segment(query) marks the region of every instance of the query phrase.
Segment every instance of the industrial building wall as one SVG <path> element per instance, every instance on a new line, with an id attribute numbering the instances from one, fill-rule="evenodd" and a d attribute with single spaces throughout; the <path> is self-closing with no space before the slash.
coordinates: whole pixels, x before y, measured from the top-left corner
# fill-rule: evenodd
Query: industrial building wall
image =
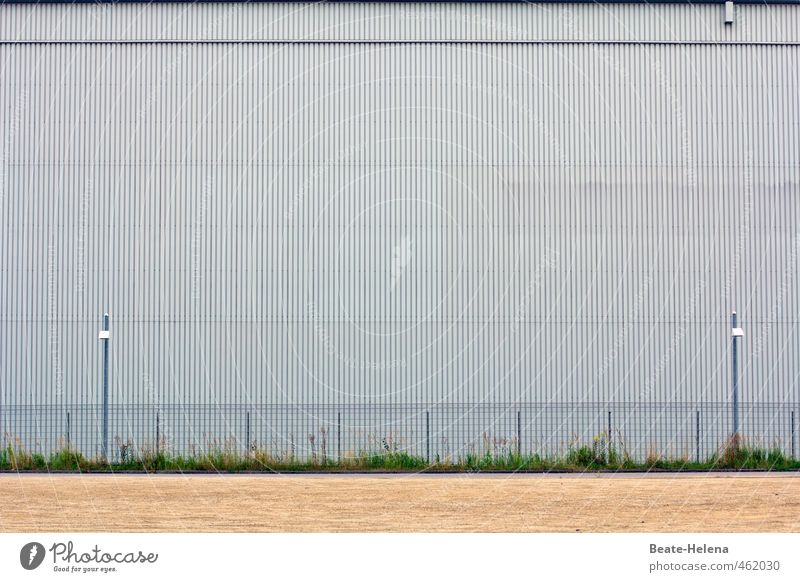
<path id="1" fill-rule="evenodd" d="M 795 4 L 735 2 L 735 25 L 724 26 L 724 8 L 721 4 L 691 3 L 678 0 L 674 3 L 621 2 L 612 3 L 560 1 L 547 3 L 509 2 L 268 2 L 130 3 L 90 2 L 74 4 L 4 4 L 0 29 L 3 39 L 30 40 L 221 40 L 257 40 L 272 39 L 297 40 L 501 40 L 734 42 L 796 42 L 800 33 L 800 15 Z"/>
<path id="2" fill-rule="evenodd" d="M 584 402 L 646 407 L 658 402 L 715 403 L 727 401 L 730 387 L 730 311 L 736 309 L 747 334 L 742 344 L 742 400 L 765 404 L 798 403 L 800 198 L 799 7 L 738 6 L 736 23 L 723 25 L 721 6 L 458 4 L 285 5 L 92 5 L 0 7 L 0 186 L 0 411 L 19 405 L 69 406 L 99 402 L 101 352 L 97 334 L 104 310 L 111 314 L 111 405 L 406 405 L 540 402 L 574 407 Z"/>

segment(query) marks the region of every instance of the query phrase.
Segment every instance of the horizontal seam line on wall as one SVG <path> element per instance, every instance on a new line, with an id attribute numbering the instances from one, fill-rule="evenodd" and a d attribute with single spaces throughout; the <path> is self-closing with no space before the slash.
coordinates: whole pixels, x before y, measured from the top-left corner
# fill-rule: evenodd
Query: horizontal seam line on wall
<path id="1" fill-rule="evenodd" d="M 487 168 L 508 167 L 517 168 L 566 167 L 630 169 L 696 168 L 713 169 L 736 168 L 781 168 L 798 169 L 797 164 L 787 163 L 750 163 L 745 161 L 717 163 L 704 162 L 700 163 L 650 161 L 646 162 L 605 162 L 597 163 L 582 161 L 563 163 L 548 161 L 514 161 L 498 163 L 482 162 L 416 161 L 391 163 L 392 162 L 358 161 L 329 163 L 315 160 L 291 162 L 292 163 L 261 161 L 256 162 L 231 160 L 219 161 L 205 158 L 197 160 L 183 160 L 156 158 L 128 161 L 80 160 L 47 160 L 43 161 L 25 160 L 6 162 L 5 167 L 39 167 L 43 166 L 100 167 L 116 167 L 121 166 L 150 168 L 156 166 L 183 167 L 241 167 L 306 168 L 310 167 L 321 168 L 360 168 L 364 167 L 381 168 L 469 167 L 474 168 Z M 783 126 L 800 124 L 781 123 Z M 756 124 L 762 127 L 766 124 Z"/>
<path id="2" fill-rule="evenodd" d="M 507 325 L 530 324 L 555 324 L 590 325 L 625 324 L 649 325 L 653 324 L 680 325 L 730 325 L 730 321 L 726 319 L 714 320 L 619 320 L 545 320 L 541 319 L 521 320 L 492 320 L 484 319 L 454 320 L 450 319 L 430 320 L 419 322 L 415 320 L 392 320 L 370 319 L 345 320 L 333 319 L 188 319 L 124 319 L 115 319 L 115 323 L 135 324 L 156 323 L 201 324 L 209 323 L 222 324 L 275 324 L 279 323 L 288 324 L 319 324 L 323 323 L 334 324 L 367 324 L 371 323 L 404 324 L 411 323 L 420 324 L 488 324 Z M 96 319 L 0 319 L 3 323 L 68 323 L 72 324 L 87 323 L 96 323 Z M 800 321 L 794 320 L 753 320 L 746 322 L 748 326 L 769 324 L 780 325 L 799 325 Z"/>
<path id="3" fill-rule="evenodd" d="M 295 406 L 305 408 L 349 408 L 374 406 L 376 404 L 365 402 L 339 403 L 290 402 L 216 403 L 157 403 L 120 402 L 109 406 L 127 406 L 137 408 L 166 407 L 173 408 L 193 407 L 222 408 L 243 408 L 259 406 L 267 407 L 271 406 L 280 407 Z M 484 407 L 502 408 L 508 406 L 558 408 L 556 407 L 572 408 L 576 405 L 571 402 L 523 401 L 504 400 L 490 403 L 483 401 L 465 401 L 453 403 L 430 401 L 385 403 L 400 408 L 432 407 L 441 408 L 467 408 L 477 405 Z M 722 400 L 705 401 L 701 402 L 686 400 L 677 401 L 661 400 L 655 401 L 626 399 L 611 401 L 582 401 L 579 405 L 583 408 L 601 407 L 600 408 L 631 405 L 645 405 L 679 407 L 701 407 L 709 406 L 730 408 L 730 402 Z M 62 407 L 96 409 L 102 405 L 93 403 L 79 404 L 52 403 L 41 404 L 11 404 L 5 406 L 6 410 L 10 408 L 58 408 Z M 765 407 L 789 408 L 799 405 L 800 401 L 761 402 L 757 401 L 738 401 L 742 405 Z M 380 396 L 366 395 L 362 398 L 379 398 Z"/>
<path id="4" fill-rule="evenodd" d="M 523 45 L 681 45 L 726 46 L 750 45 L 755 46 L 800 46 L 800 39 L 793 41 L 751 41 L 671 40 L 664 39 L 642 40 L 599 39 L 585 40 L 533 39 L 51 39 L 9 40 L 11 39 L 0 40 L 0 45 L 81 44 L 256 44 L 406 44 L 412 45 L 431 44 L 500 44 Z"/>

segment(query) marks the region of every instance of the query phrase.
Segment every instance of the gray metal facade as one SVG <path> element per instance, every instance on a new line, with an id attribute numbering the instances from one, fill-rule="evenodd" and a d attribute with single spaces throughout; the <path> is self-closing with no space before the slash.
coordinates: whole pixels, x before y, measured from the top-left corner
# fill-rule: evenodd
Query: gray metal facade
<path id="1" fill-rule="evenodd" d="M 0 431 L 51 446 L 34 420 L 16 427 L 13 407 L 47 405 L 52 412 L 100 402 L 102 313 L 111 313 L 111 403 L 115 410 L 203 405 L 284 406 L 309 424 L 294 435 L 315 431 L 313 407 L 346 407 L 423 412 L 427 406 L 509 406 L 502 434 L 516 431 L 515 405 L 598 406 L 600 421 L 561 432 L 587 434 L 604 429 L 606 407 L 627 406 L 632 412 L 665 403 L 692 406 L 727 402 L 731 383 L 729 314 L 735 309 L 747 334 L 741 345 L 743 429 L 755 427 L 752 404 L 780 407 L 780 434 L 800 399 L 799 258 L 800 216 L 800 5 L 737 6 L 735 23 L 725 26 L 721 5 L 453 3 L 217 4 L 0 5 L 0 424 Z M 228 424 L 210 426 L 200 414 L 185 439 L 240 437 Z M 115 435 L 143 442 L 153 430 L 152 417 L 142 425 L 115 421 Z M 494 412 L 459 429 L 459 444 L 492 432 Z M 397 431 L 375 416 L 373 436 Z M 675 437 L 653 435 L 639 430 L 643 444 Z M 434 430 L 439 436 L 455 425 L 443 420 Z M 526 417 L 526 434 L 542 430 Z"/>

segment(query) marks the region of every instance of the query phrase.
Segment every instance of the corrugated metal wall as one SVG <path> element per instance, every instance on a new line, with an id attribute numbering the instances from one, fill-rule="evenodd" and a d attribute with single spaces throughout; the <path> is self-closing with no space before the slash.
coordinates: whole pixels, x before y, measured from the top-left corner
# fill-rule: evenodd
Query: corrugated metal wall
<path id="1" fill-rule="evenodd" d="M 506 40 L 679 41 L 721 42 L 728 41 L 797 42 L 800 37 L 800 15 L 795 5 L 735 5 L 736 26 L 723 26 L 724 7 L 718 4 L 633 4 L 554 3 L 532 4 L 517 2 L 496 4 L 476 2 L 469 6 L 462 2 L 440 3 L 390 2 L 278 3 L 155 3 L 114 4 L 90 3 L 73 5 L 4 5 L 0 28 L 1 38 L 23 40 L 147 39 L 230 40 L 282 39 L 333 40 Z"/>
<path id="2" fill-rule="evenodd" d="M 265 4 L 236 8 L 204 5 L 2 7 L 3 39 L 236 38 L 352 38 L 495 38 L 510 22 L 548 40 L 614 38 L 614 43 L 317 42 L 313 43 L 0 43 L 0 237 L 0 408 L 21 404 L 73 405 L 98 402 L 101 354 L 97 335 L 103 311 L 111 312 L 112 405 L 277 404 L 321 405 L 516 402 L 648 404 L 726 402 L 730 384 L 729 312 L 735 308 L 747 333 L 742 345 L 743 401 L 774 404 L 800 401 L 797 267 L 800 244 L 800 92 L 798 81 L 800 7 L 739 7 L 746 20 L 725 29 L 718 6 L 345 5 L 302 7 Z M 784 44 L 631 43 L 636 38 L 712 41 L 723 38 Z M 410 12 L 427 15 L 429 25 L 402 24 Z M 562 27 L 565 10 L 574 15 L 572 29 Z"/>

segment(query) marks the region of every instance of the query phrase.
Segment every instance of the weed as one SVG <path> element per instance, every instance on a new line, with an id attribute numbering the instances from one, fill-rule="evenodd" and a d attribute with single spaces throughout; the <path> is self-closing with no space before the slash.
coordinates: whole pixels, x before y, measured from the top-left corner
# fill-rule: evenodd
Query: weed
<path id="1" fill-rule="evenodd" d="M 778 447 L 768 449 L 747 446 L 741 439 L 731 439 L 706 461 L 690 461 L 688 457 L 668 458 L 652 449 L 643 462 L 633 460 L 621 442 L 613 443 L 602 434 L 587 444 L 574 439 L 563 456 L 522 455 L 510 438 L 506 441 L 485 438 L 481 452 L 473 450 L 456 457 L 436 455 L 432 461 L 400 449 L 391 437 L 373 438 L 374 449 L 359 452 L 349 451 L 336 461 L 327 457 L 327 431 L 319 435 L 309 434 L 311 453 L 309 460 L 302 460 L 295 456 L 294 444 L 290 444 L 287 451 L 277 454 L 259 448 L 255 442 L 247 444 L 246 451 L 240 450 L 240 443 L 234 439 L 209 441 L 203 449 L 193 442 L 188 456 L 172 455 L 162 442 L 136 450 L 132 442 L 117 440 L 118 460 L 111 465 L 100 458 L 88 459 L 68 444 L 61 442 L 59 448 L 46 457 L 42 454 L 27 451 L 19 439 L 4 438 L 4 445 L 0 450 L 0 471 L 62 471 L 99 472 L 112 470 L 237 472 L 244 471 L 311 471 L 323 469 L 330 472 L 375 471 L 567 471 L 668 470 L 672 471 L 733 469 L 772 470 L 800 470 L 800 460 L 787 457 Z"/>

